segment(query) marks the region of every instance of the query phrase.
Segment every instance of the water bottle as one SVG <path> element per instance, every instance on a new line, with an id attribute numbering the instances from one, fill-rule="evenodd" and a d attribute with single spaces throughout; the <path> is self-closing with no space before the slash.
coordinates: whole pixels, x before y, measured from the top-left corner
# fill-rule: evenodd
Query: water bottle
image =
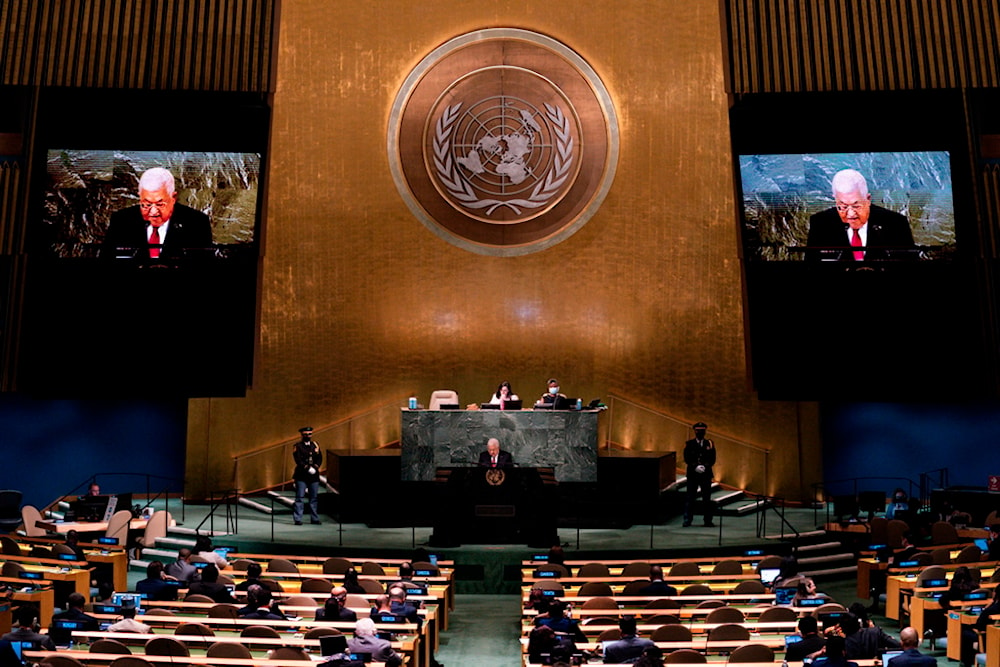
<path id="1" fill-rule="evenodd" d="M 417 408 L 417 401 L 416 397 L 412 396 L 411 395 L 408 402 L 408 406 L 410 410 L 416 410 Z"/>
<path id="2" fill-rule="evenodd" d="M 582 400 L 579 398 L 577 398 L 576 405 L 576 410 L 582 410 Z"/>

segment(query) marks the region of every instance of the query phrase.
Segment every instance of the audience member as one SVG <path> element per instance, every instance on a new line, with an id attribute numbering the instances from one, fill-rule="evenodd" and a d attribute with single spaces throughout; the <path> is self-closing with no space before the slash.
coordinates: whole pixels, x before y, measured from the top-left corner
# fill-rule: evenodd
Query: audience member
<path id="1" fill-rule="evenodd" d="M 919 549 L 912 543 L 913 537 L 912 532 L 908 531 L 903 534 L 901 541 L 901 548 L 895 552 L 890 563 L 890 567 L 899 567 L 900 563 L 912 561 L 915 555 L 919 553 Z"/>
<path id="2" fill-rule="evenodd" d="M 177 600 L 180 583 L 175 578 L 165 574 L 163 562 L 154 560 L 148 564 L 146 578 L 136 583 L 135 590 L 140 593 L 145 593 L 150 600 L 163 601 Z"/>
<path id="3" fill-rule="evenodd" d="M 966 594 L 970 593 L 976 589 L 978 585 L 968 567 L 963 565 L 957 568 L 953 573 L 950 585 L 948 590 L 941 594 L 938 601 L 942 609 L 948 611 L 951 607 L 952 603 L 963 600 Z"/>
<path id="4" fill-rule="evenodd" d="M 979 640 L 979 632 L 985 633 L 987 627 L 992 623 L 991 616 L 1000 614 L 1000 585 L 994 589 L 994 595 L 991 603 L 984 608 L 979 615 L 974 625 L 962 624 L 961 645 L 961 665 L 968 666 L 975 664 L 976 652 L 976 645 Z M 980 650 L 984 651 L 985 647 L 980 646 Z"/>
<path id="5" fill-rule="evenodd" d="M 108 627 L 108 631 L 113 632 L 130 632 L 144 634 L 148 634 L 152 632 L 151 627 L 135 620 L 137 610 L 134 605 L 126 605 L 121 608 L 121 612 L 122 619 Z"/>
<path id="6" fill-rule="evenodd" d="M 905 514 L 909 508 L 907 496 L 906 492 L 901 488 L 896 488 L 892 498 L 887 507 L 885 513 L 885 519 L 890 520 L 897 518 L 904 519 Z M 898 517 L 896 516 L 897 512 L 901 515 Z"/>
<path id="7" fill-rule="evenodd" d="M 816 660 L 812 663 L 813 667 L 858 667 L 858 663 L 847 660 L 845 653 L 845 638 L 838 635 L 832 635 L 827 638 L 822 657 Z"/>
<path id="8" fill-rule="evenodd" d="M 796 593 L 793 598 L 792 605 L 798 607 L 802 600 L 813 599 L 826 596 L 817 592 L 817 588 L 813 579 L 809 577 L 800 577 L 798 580 Z"/>
<path id="9" fill-rule="evenodd" d="M 0 639 L 8 641 L 31 642 L 37 642 L 40 648 L 51 651 L 56 651 L 55 644 L 48 635 L 38 633 L 38 622 L 39 612 L 37 608 L 29 604 L 23 604 L 14 611 L 14 620 L 16 627 L 10 632 L 4 635 Z"/>
<path id="10" fill-rule="evenodd" d="M 639 595 L 660 597 L 673 596 L 677 595 L 677 589 L 663 581 L 663 574 L 662 567 L 658 565 L 651 565 L 649 575 L 650 583 L 639 591 Z"/>
<path id="11" fill-rule="evenodd" d="M 897 649 L 901 646 L 896 639 L 884 633 L 881 628 L 874 626 L 862 628 L 859 620 L 856 616 L 849 614 L 840 619 L 839 626 L 844 636 L 845 647 L 844 651 L 847 658 L 852 659 L 872 659 L 877 657 L 883 649 Z M 827 647 L 830 642 L 828 638 Z"/>
<path id="12" fill-rule="evenodd" d="M 109 581 L 102 581 L 98 583 L 97 591 L 96 602 L 109 602 L 114 594 L 114 589 L 113 584 Z"/>
<path id="13" fill-rule="evenodd" d="M 536 617 L 535 622 L 536 625 L 544 625 L 552 628 L 555 632 L 567 635 L 576 643 L 586 643 L 586 638 L 579 626 L 578 622 L 569 616 L 570 609 L 562 600 L 552 600 L 550 603 L 548 617 L 540 618 Z"/>
<path id="14" fill-rule="evenodd" d="M 218 582 L 219 572 L 217 568 L 214 564 L 208 564 L 201 572 L 201 580 L 194 582 L 189 586 L 188 595 L 196 594 L 205 595 L 209 597 L 217 603 L 235 603 L 235 600 L 226 586 Z"/>
<path id="15" fill-rule="evenodd" d="M 565 565 L 565 553 L 563 547 L 557 544 L 551 547 L 548 553 L 547 559 L 547 563 L 552 564 Z"/>
<path id="16" fill-rule="evenodd" d="M 247 565 L 246 572 L 246 579 L 242 582 L 236 585 L 235 590 L 240 591 L 248 591 L 251 585 L 257 585 L 267 587 L 260 581 L 263 571 L 261 565 L 255 562 L 252 562 Z"/>
<path id="17" fill-rule="evenodd" d="M 325 602 L 324 606 L 316 610 L 315 620 L 340 621 L 356 621 L 357 617 L 356 612 L 346 607 L 346 603 L 348 594 L 345 588 L 341 586 L 337 586 L 332 589 L 330 598 Z"/>
<path id="18" fill-rule="evenodd" d="M 67 600 L 68 610 L 53 615 L 51 620 L 61 620 L 84 621 L 83 630 L 90 631 L 95 631 L 99 629 L 99 623 L 97 619 L 85 613 L 86 598 L 81 594 L 77 592 L 73 592 L 68 595 Z"/>
<path id="19" fill-rule="evenodd" d="M 227 559 L 217 552 L 213 550 L 212 541 L 207 535 L 201 535 L 197 537 L 193 551 L 195 555 L 203 559 L 207 562 L 216 565 L 219 570 L 223 570 L 227 568 L 229 564 Z"/>
<path id="20" fill-rule="evenodd" d="M 921 642 L 917 632 L 914 628 L 907 626 L 900 631 L 900 642 L 903 649 L 903 653 L 890 659 L 888 663 L 888 667 L 933 667 L 936 663 L 936 659 L 930 656 L 922 654 L 917 648 Z"/>
<path id="21" fill-rule="evenodd" d="M 65 539 L 65 545 L 72 549 L 75 555 L 77 560 L 86 560 L 86 555 L 83 549 L 79 544 L 79 536 L 76 530 L 70 529 L 72 530 L 67 531 Z"/>
<path id="22" fill-rule="evenodd" d="M 991 561 L 1000 561 L 1000 524 L 995 524 L 990 526 L 989 531 L 989 538 L 987 555 L 986 560 Z"/>
<path id="23" fill-rule="evenodd" d="M 783 558 L 779 567 L 779 571 L 778 575 L 772 584 L 772 588 L 786 587 L 790 585 L 797 585 L 798 581 L 798 560 L 793 556 L 788 556 Z"/>
<path id="24" fill-rule="evenodd" d="M 191 550 L 187 548 L 181 548 L 178 552 L 177 560 L 166 565 L 164 569 L 166 574 L 187 585 L 189 585 L 199 578 L 199 571 L 194 565 L 189 562 L 191 555 Z"/>
<path id="25" fill-rule="evenodd" d="M 382 622 L 406 622 L 407 620 L 404 615 L 393 613 L 388 595 L 383 594 L 376 597 L 375 602 L 370 614 L 370 618 Z"/>
<path id="26" fill-rule="evenodd" d="M 551 664 L 556 661 L 561 660 L 569 661 L 577 648 L 568 637 L 558 635 L 553 629 L 547 626 L 541 625 L 533 628 L 529 636 L 528 645 L 529 662 L 536 664 Z"/>
<path id="27" fill-rule="evenodd" d="M 785 653 L 785 662 L 798 662 L 822 650 L 826 642 L 824 638 L 818 633 L 818 622 L 815 616 L 807 615 L 800 618 L 798 622 L 798 633 L 802 638 L 802 640 L 789 645 Z"/>
<path id="28" fill-rule="evenodd" d="M 418 607 L 407 601 L 405 590 L 398 586 L 391 586 L 388 591 L 390 607 L 393 613 L 405 617 L 409 622 L 417 624 L 419 630 L 422 626 L 423 620 L 418 612 Z"/>
<path id="29" fill-rule="evenodd" d="M 286 620 L 286 616 L 282 613 L 275 603 L 272 606 L 272 598 L 271 591 L 266 587 L 259 585 L 251 585 L 247 591 L 247 605 L 237 611 L 238 617 L 259 620 Z"/>
<path id="30" fill-rule="evenodd" d="M 345 571 L 343 585 L 349 594 L 366 594 L 367 592 L 360 584 L 358 578 L 358 574 L 355 568 L 351 567 Z"/>
<path id="31" fill-rule="evenodd" d="M 390 585 L 393 586 L 401 586 L 405 590 L 420 589 L 420 595 L 425 595 L 427 590 L 426 584 L 413 581 L 414 575 L 414 569 L 412 565 L 408 560 L 399 565 L 398 571 L 400 580 Z"/>
<path id="32" fill-rule="evenodd" d="M 651 640 L 638 637 L 636 619 L 631 616 L 622 616 L 619 621 L 619 626 L 621 634 L 621 639 L 608 643 L 604 648 L 603 662 L 616 664 L 634 662 L 642 655 L 645 649 L 656 645 Z"/>
<path id="33" fill-rule="evenodd" d="M 379 662 L 384 662 L 391 656 L 395 655 L 390 642 L 376 636 L 375 623 L 369 618 L 362 618 L 357 621 L 355 626 L 354 635 L 347 643 L 349 652 L 357 654 L 367 653 L 372 655 L 372 661 Z"/>

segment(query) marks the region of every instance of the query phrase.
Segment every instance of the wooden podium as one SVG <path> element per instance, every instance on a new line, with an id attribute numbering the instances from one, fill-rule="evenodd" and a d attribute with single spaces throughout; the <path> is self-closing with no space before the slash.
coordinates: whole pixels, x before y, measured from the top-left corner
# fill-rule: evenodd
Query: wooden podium
<path id="1" fill-rule="evenodd" d="M 461 467 L 438 468 L 435 484 L 435 490 L 438 501 L 431 544 L 435 546 L 455 546 L 466 543 L 483 544 L 524 544 L 530 547 L 546 549 L 557 543 L 558 496 L 556 492 L 558 487 L 552 468 L 511 467 L 505 468 Z"/>

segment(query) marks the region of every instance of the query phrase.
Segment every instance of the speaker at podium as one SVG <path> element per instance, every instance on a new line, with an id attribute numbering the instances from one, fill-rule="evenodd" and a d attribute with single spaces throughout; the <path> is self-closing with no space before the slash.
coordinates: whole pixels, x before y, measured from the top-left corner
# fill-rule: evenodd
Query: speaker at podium
<path id="1" fill-rule="evenodd" d="M 524 544 L 533 548 L 548 548 L 557 543 L 558 487 L 553 468 L 511 467 L 504 468 L 449 467 L 437 469 L 435 484 L 438 500 L 431 545 L 441 547 L 465 544 Z"/>

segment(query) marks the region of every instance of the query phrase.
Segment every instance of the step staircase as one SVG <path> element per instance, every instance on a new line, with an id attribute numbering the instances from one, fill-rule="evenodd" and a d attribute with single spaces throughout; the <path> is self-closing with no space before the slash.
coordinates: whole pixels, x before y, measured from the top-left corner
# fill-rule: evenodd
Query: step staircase
<path id="1" fill-rule="evenodd" d="M 711 484 L 711 499 L 717 508 L 725 510 L 728 515 L 747 516 L 761 511 L 766 508 L 766 501 L 752 497 L 739 489 L 728 488 L 716 481 Z M 682 495 L 686 493 L 687 479 L 686 475 L 679 475 L 673 484 L 666 488 L 666 492 L 674 492 Z"/>

